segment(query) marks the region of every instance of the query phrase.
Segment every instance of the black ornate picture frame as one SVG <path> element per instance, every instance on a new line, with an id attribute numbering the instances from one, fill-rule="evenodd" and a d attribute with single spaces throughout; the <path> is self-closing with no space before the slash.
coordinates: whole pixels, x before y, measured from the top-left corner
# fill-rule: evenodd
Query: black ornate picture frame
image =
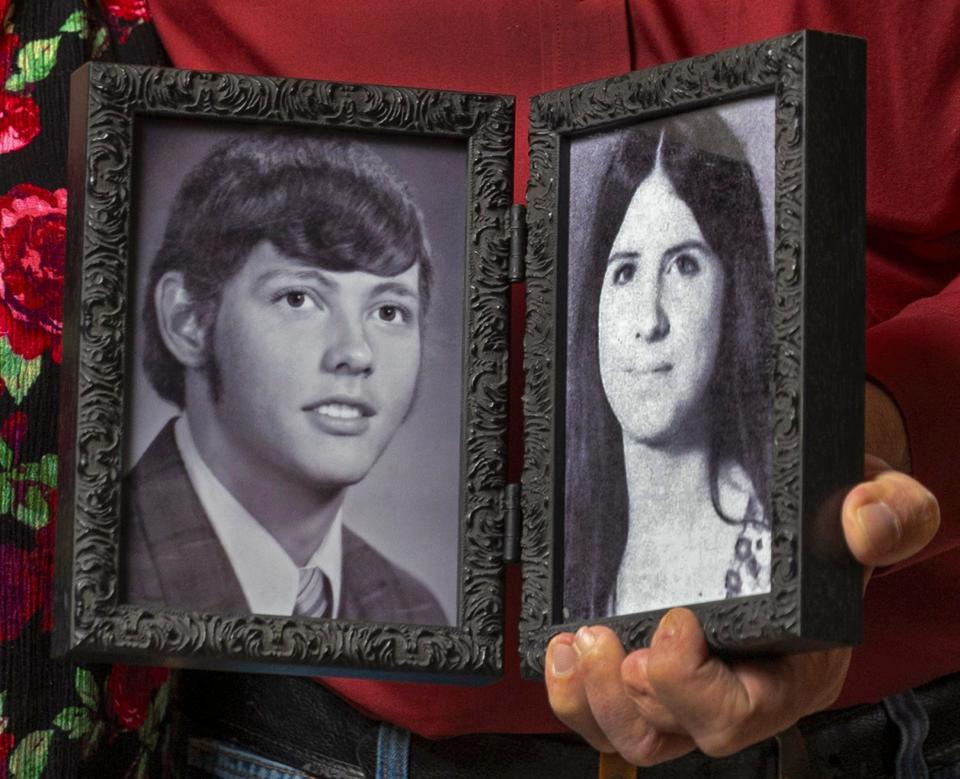
<path id="1" fill-rule="evenodd" d="M 757 654 L 850 644 L 860 641 L 862 572 L 844 546 L 839 509 L 845 492 L 862 477 L 863 428 L 865 69 L 864 40 L 805 30 L 792 35 L 540 95 L 532 100 L 527 226 L 524 434 L 521 654 L 525 674 L 542 675 L 545 648 L 552 635 L 597 622 L 613 627 L 628 648 L 645 646 L 668 607 L 689 605 L 699 618 L 711 647 L 722 654 Z M 566 523 L 565 500 L 576 498 L 566 484 L 573 447 L 590 448 L 600 435 L 591 425 L 567 426 L 573 412 L 567 407 L 580 372 L 590 370 L 572 349 L 587 336 L 570 330 L 578 290 L 574 262 L 598 259 L 577 249 L 576 212 L 604 208 L 603 189 L 614 169 L 611 161 L 596 201 L 587 195 L 576 171 L 586 140 L 610 136 L 615 149 L 627 148 L 623 137 L 651 127 L 656 166 L 669 157 L 675 127 L 749 102 L 764 103 L 772 113 L 769 155 L 770 199 L 769 348 L 756 366 L 768 401 L 768 485 L 764 523 L 769 559 L 765 592 L 730 596 L 741 580 L 726 574 L 727 597 L 668 600 L 652 609 L 624 612 L 602 606 L 616 601 L 637 566 L 616 570 L 621 560 L 582 553 Z M 621 287 L 640 275 L 639 251 L 610 252 L 609 239 L 599 266 Z M 568 578 L 592 580 L 609 567 L 599 609 L 574 612 Z M 596 499 L 570 521 L 596 527 L 619 520 L 606 504 L 606 480 L 589 492 Z M 651 397 L 677 363 L 669 353 L 641 368 Z M 611 400 L 598 390 L 584 402 L 623 406 L 628 415 L 640 402 Z M 665 341 L 668 323 L 655 313 L 646 331 Z M 707 246 L 705 258 L 686 259 L 678 274 L 692 273 L 712 255 Z M 750 560 L 750 543 L 737 539 L 737 565 Z M 703 190 L 711 186 L 702 173 L 690 189 Z M 630 260 L 627 270 L 610 268 L 620 256 Z M 615 343 L 642 339 L 640 327 Z M 627 191 L 640 203 L 640 185 Z M 584 479 L 607 478 L 589 470 Z M 609 466 L 623 474 L 623 460 Z"/>
<path id="2" fill-rule="evenodd" d="M 89 659 L 287 673 L 386 674 L 403 678 L 462 680 L 499 675 L 503 656 L 503 556 L 506 416 L 507 411 L 508 263 L 512 193 L 513 101 L 511 97 L 91 63 L 74 73 L 71 118 L 69 241 L 62 380 L 60 508 L 58 527 L 55 651 Z M 136 232 L 144 222 L 135 197 L 143 182 L 139 138 L 147 124 L 170 121 L 277 128 L 281 131 L 340 133 L 360 139 L 456 141 L 462 145 L 465 176 L 460 353 L 456 374 L 462 389 L 456 400 L 461 425 L 457 523 L 456 612 L 450 625 L 260 615 L 226 610 L 196 610 L 123 602 L 120 550 L 130 532 L 123 517 L 125 453 L 131 411 L 126 389 L 133 371 L 135 272 Z M 397 314 L 392 306 L 382 316 L 391 322 Z"/>
<path id="3" fill-rule="evenodd" d="M 504 565 L 518 558 L 524 570 L 519 652 L 525 675 L 541 676 L 546 644 L 555 633 L 599 622 L 613 627 L 628 648 L 646 645 L 666 608 L 687 605 L 697 613 L 712 649 L 726 655 L 759 654 L 851 644 L 860 640 L 862 571 L 846 550 L 839 521 L 841 497 L 862 475 L 865 46 L 861 39 L 804 30 L 788 36 L 537 96 L 532 100 L 528 210 L 513 205 L 513 99 L 509 97 L 90 63 L 75 73 L 72 93 L 69 232 L 62 385 L 60 498 L 54 651 L 91 659 L 286 673 L 372 675 L 437 681 L 468 681 L 499 676 L 503 665 Z M 460 225 L 431 249 L 457 265 L 438 312 L 427 312 L 448 342 L 447 362 L 419 374 L 409 403 L 436 410 L 437 391 L 453 400 L 456 421 L 422 428 L 399 462 L 428 453 L 455 470 L 419 486 L 455 499 L 456 547 L 444 618 L 378 619 L 285 616 L 224 601 L 210 608 L 151 602 L 149 586 L 137 589 L 126 549 L 135 545 L 127 480 L 155 431 L 140 431 L 144 316 L 147 266 L 160 247 L 156 213 L 169 210 L 154 190 L 176 189 L 202 154 L 259 135 L 339 138 L 381 156 L 400 204 L 411 200 L 430 244 L 439 203 L 459 211 Z M 713 510 L 727 525 L 696 545 L 709 575 L 700 589 L 695 566 L 687 565 L 683 586 L 671 590 L 669 561 L 694 556 L 660 516 L 674 510 L 633 487 L 648 462 L 627 452 L 633 441 L 654 450 L 685 424 L 685 403 L 701 404 L 710 423 L 706 464 Z M 506 484 L 509 283 L 526 280 L 523 484 Z M 715 237 L 729 210 L 745 251 L 732 260 Z M 429 156 L 448 143 L 461 157 L 456 177 L 435 173 Z M 187 574 L 204 564 L 184 540 L 164 551 Z M 329 396 L 318 413 L 351 417 L 350 400 Z M 671 330 L 685 335 L 688 356 L 662 348 Z M 443 455 L 429 435 L 455 436 L 456 452 Z M 387 323 L 409 316 L 391 303 L 376 309 Z M 393 570 L 385 556 L 367 553 L 365 568 Z M 165 436 L 189 460 L 180 432 L 168 423 Z M 431 546 L 421 526 L 400 544 Z M 708 284 L 712 296 L 691 297 L 685 283 Z M 367 424 L 340 420 L 323 424 L 348 433 Z M 622 528 L 612 558 L 606 540 L 608 526 Z M 296 289 L 277 298 L 298 309 L 304 302 Z M 377 416 L 377 404 L 358 401 L 359 417 Z M 640 260 L 653 254 L 663 258 L 651 276 Z M 655 344 L 631 364 L 634 342 Z M 646 602 L 653 576 L 669 583 Z M 643 533 L 628 533 L 636 516 L 646 517 Z M 610 429 L 619 456 L 607 458 Z M 712 542 L 730 561 L 703 551 Z M 169 150 L 194 162 L 166 160 Z M 147 499 L 166 506 L 162 490 Z M 415 583 L 423 571 L 407 563 Z"/>

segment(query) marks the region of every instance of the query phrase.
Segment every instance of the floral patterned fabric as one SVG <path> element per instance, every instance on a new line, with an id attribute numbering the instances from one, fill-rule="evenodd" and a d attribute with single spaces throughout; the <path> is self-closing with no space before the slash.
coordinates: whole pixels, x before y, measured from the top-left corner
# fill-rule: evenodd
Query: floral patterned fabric
<path id="1" fill-rule="evenodd" d="M 104 0 L 101 4 L 79 0 L 0 0 L 0 289 L 0 779 L 83 776 L 140 778 L 165 774 L 164 750 L 172 739 L 167 715 L 172 683 L 169 670 L 121 666 L 83 666 L 50 657 L 51 596 L 57 499 L 57 415 L 63 308 L 67 192 L 66 185 L 69 73 L 89 58 L 104 58 L 127 62 L 162 63 L 166 58 L 152 28 L 145 0 Z"/>

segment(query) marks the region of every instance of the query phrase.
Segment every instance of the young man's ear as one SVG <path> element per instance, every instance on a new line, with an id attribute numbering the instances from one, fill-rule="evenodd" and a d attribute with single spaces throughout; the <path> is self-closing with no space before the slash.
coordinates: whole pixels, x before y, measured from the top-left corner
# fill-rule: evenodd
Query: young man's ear
<path id="1" fill-rule="evenodd" d="M 205 365 L 207 357 L 206 346 L 206 329 L 202 323 L 199 308 L 194 302 L 185 288 L 183 274 L 177 271 L 169 271 L 160 278 L 154 290 L 154 301 L 161 336 L 168 350 L 180 363 L 189 368 L 201 368 Z"/>

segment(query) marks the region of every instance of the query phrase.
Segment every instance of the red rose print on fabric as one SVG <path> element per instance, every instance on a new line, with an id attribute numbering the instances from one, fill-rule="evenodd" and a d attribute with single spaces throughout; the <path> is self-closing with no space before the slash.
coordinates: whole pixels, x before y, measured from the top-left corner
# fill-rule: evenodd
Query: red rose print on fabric
<path id="1" fill-rule="evenodd" d="M 104 6 L 109 16 L 109 25 L 118 33 L 120 45 L 125 43 L 133 29 L 142 23 L 150 21 L 150 15 L 147 6 L 146 0 L 106 0 Z"/>
<path id="2" fill-rule="evenodd" d="M 7 767 L 9 756 L 16 742 L 15 734 L 4 732 L 0 734 L 0 779 L 7 779 L 8 774 Z"/>
<path id="3" fill-rule="evenodd" d="M 41 628 L 48 632 L 52 626 L 52 614 L 50 599 L 53 570 L 53 524 L 40 529 L 36 534 L 34 548 L 27 550 L 11 545 L 0 545 L 0 641 L 8 641 L 16 638 L 38 612 L 42 615 Z"/>
<path id="4" fill-rule="evenodd" d="M 61 188 L 53 192 L 28 184 L 20 184 L 0 198 L 0 335 L 6 335 L 13 353 L 29 360 L 49 350 L 55 362 L 60 363 L 61 346 L 67 191 Z"/>
<path id="5" fill-rule="evenodd" d="M 16 34 L 0 32 L 0 154 L 15 151 L 28 145 L 40 132 L 40 109 L 30 95 L 12 94 L 4 86 L 13 70 L 14 56 L 21 42 Z"/>
<path id="6" fill-rule="evenodd" d="M 4 90 L 0 90 L 0 154 L 16 151 L 28 145 L 40 133 L 40 108 L 30 96 L 8 93 Z"/>
<path id="7" fill-rule="evenodd" d="M 54 520 L 57 503 L 57 489 L 58 459 L 56 454 L 43 454 L 38 462 L 24 462 L 21 458 L 21 446 L 27 432 L 28 416 L 18 410 L 6 418 L 0 427 L 0 516 L 10 517 L 35 530 L 47 527 Z"/>
<path id="8" fill-rule="evenodd" d="M 148 21 L 150 17 L 147 5 L 146 0 L 107 0 L 105 3 L 106 10 L 114 17 L 128 21 L 135 21 L 139 22 Z"/>
<path id="9" fill-rule="evenodd" d="M 10 415 L 0 426 L 0 436 L 12 452 L 12 463 L 20 463 L 20 450 L 22 442 L 26 434 L 28 423 L 28 419 L 25 413 L 19 411 Z"/>
<path id="10" fill-rule="evenodd" d="M 13 33 L 5 33 L 0 30 L 0 82 L 5 83 L 13 71 L 14 56 L 20 44 L 19 36 Z M 4 13 L 0 12 L 0 19 L 1 21 Z M 3 0 L 0 0 L 0 5 L 2 5 Z"/>
<path id="11" fill-rule="evenodd" d="M 170 670 L 165 668 L 146 667 L 118 664 L 113 666 L 107 682 L 107 690 L 112 711 L 117 721 L 124 730 L 138 730 L 145 722 L 153 694 L 166 682 L 170 675 Z"/>

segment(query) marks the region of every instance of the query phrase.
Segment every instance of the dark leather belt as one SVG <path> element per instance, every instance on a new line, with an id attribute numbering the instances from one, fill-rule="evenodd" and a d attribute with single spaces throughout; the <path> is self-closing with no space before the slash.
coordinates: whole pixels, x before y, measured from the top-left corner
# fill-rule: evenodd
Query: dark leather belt
<path id="1" fill-rule="evenodd" d="M 188 671 L 180 682 L 185 725 L 189 737 L 229 742 L 317 777 L 356 779 L 375 776 L 378 723 L 369 720 L 318 683 L 306 678 Z M 832 777 L 892 777 L 901 733 L 880 704 L 820 713 L 802 720 L 792 738 L 770 739 L 727 758 L 714 759 L 697 752 L 641 772 L 642 777 L 670 779 L 703 776 L 715 777 L 789 779 L 802 775 Z M 575 736 L 532 736 L 480 734 L 433 741 L 414 736 L 411 741 L 410 768 L 411 779 L 539 779 L 596 779 L 598 755 Z M 916 691 L 917 699 L 931 721 L 923 752 L 931 769 L 960 763 L 960 673 L 935 681 Z"/>

